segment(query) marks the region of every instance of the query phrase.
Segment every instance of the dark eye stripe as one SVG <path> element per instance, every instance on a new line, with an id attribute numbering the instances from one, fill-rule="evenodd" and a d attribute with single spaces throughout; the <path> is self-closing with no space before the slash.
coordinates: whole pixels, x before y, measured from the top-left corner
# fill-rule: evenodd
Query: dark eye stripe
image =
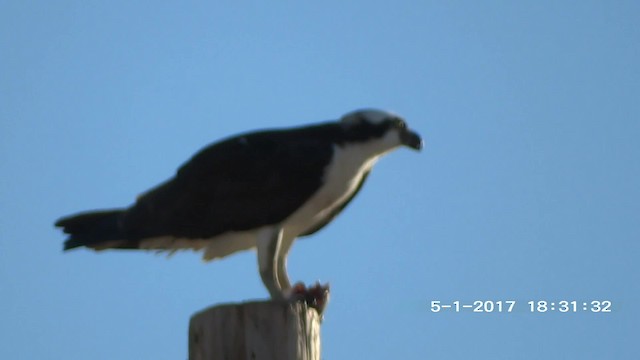
<path id="1" fill-rule="evenodd" d="M 404 129 L 407 127 L 405 122 L 402 119 L 398 118 L 394 118 L 391 120 L 393 126 L 400 129 Z"/>

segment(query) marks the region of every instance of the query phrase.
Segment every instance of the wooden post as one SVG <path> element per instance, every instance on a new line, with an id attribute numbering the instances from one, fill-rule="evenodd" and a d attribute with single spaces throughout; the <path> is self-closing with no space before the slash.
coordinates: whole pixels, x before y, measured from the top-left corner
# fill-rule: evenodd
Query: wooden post
<path id="1" fill-rule="evenodd" d="M 309 307 L 302 302 L 290 303 L 282 303 L 270 301 L 262 301 L 222 305 L 205 309 L 191 317 L 189 329 L 189 360 L 233 360 L 237 359 L 256 360 L 320 360 L 320 317 L 315 309 Z"/>

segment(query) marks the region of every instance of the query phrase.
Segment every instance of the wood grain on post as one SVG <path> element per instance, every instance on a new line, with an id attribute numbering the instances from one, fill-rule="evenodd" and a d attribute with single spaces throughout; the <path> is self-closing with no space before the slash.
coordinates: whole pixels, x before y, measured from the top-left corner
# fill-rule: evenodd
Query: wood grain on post
<path id="1" fill-rule="evenodd" d="M 260 301 L 211 307 L 193 315 L 190 321 L 189 332 L 189 360 L 233 360 L 238 359 L 255 360 L 320 360 L 320 318 L 316 310 L 303 303 L 282 303 L 270 301 Z"/>

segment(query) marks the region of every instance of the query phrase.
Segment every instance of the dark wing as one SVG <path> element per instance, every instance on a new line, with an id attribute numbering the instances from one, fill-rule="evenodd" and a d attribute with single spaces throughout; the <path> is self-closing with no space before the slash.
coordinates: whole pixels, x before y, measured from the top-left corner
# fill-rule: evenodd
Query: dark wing
<path id="1" fill-rule="evenodd" d="M 132 240 L 165 235 L 190 238 L 209 238 L 228 231 L 240 231 L 278 223 L 301 206 L 321 185 L 324 169 L 330 161 L 333 150 L 331 144 L 302 132 L 296 136 L 295 132 L 269 131 L 238 136 L 210 146 L 197 154 L 178 171 L 176 177 L 140 197 L 124 216 L 124 226 L 127 239 Z"/>

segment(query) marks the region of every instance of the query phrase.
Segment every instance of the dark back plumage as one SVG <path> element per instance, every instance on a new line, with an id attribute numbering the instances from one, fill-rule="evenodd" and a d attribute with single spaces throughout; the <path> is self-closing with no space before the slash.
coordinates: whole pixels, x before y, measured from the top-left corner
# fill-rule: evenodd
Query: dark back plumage
<path id="1" fill-rule="evenodd" d="M 286 131 L 279 130 L 251 133 L 234 137 L 212 145 L 202 150 L 178 170 L 176 177 L 141 197 L 125 215 L 124 224 L 129 240 L 170 234 L 177 237 L 196 238 L 209 238 L 228 231 L 240 231 L 281 222 L 294 211 L 320 187 L 324 169 L 331 159 L 333 144 L 329 135 L 336 130 L 335 124 L 326 124 L 309 131 L 309 127 Z"/>

